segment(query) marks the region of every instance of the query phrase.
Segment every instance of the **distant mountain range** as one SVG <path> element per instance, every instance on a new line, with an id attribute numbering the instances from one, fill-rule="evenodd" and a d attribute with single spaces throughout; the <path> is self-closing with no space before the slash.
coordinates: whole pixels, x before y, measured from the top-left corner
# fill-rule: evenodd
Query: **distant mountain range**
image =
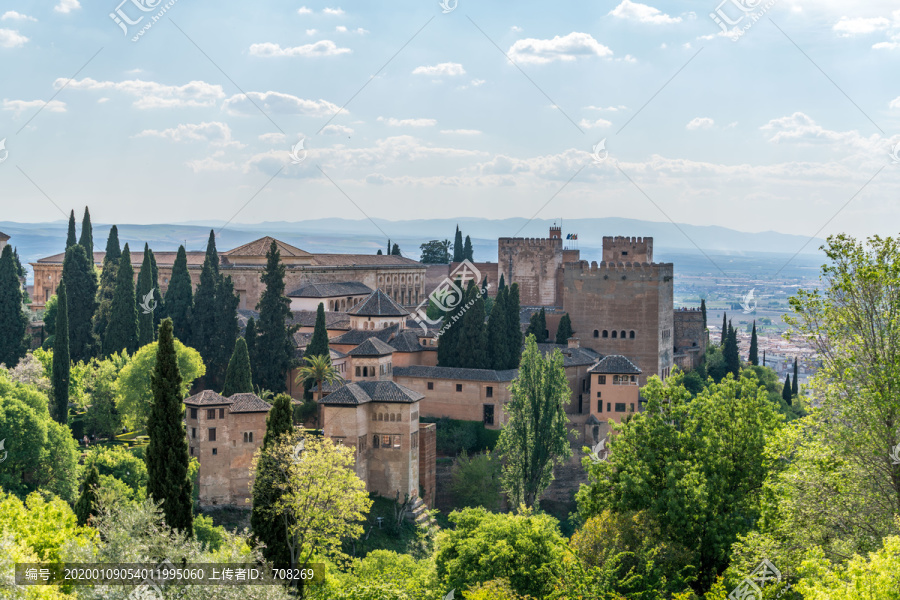
<path id="1" fill-rule="evenodd" d="M 457 223 L 464 234 L 471 236 L 476 259 L 482 261 L 497 261 L 497 237 L 547 237 L 551 224 L 562 225 L 564 238 L 567 234 L 577 234 L 577 241 L 565 241 L 569 246 L 581 248 L 584 260 L 599 260 L 603 236 L 634 236 L 654 238 L 655 260 L 672 261 L 674 256 L 702 255 L 698 247 L 707 255 L 733 255 L 744 256 L 781 254 L 789 256 L 799 252 L 813 259 L 824 240 L 770 231 L 757 233 L 743 232 L 719 226 L 702 226 L 619 218 L 594 218 L 562 221 L 516 218 L 497 220 L 465 217 L 457 219 L 432 219 L 399 221 L 331 218 L 297 222 L 270 221 L 254 224 L 230 224 L 221 230 L 221 222 L 189 222 L 172 224 L 118 225 L 120 241 L 129 244 L 133 252 L 142 251 L 145 241 L 155 250 L 176 250 L 181 243 L 189 250 L 205 250 L 210 228 L 217 230 L 217 247 L 221 252 L 266 235 L 272 236 L 310 252 L 376 253 L 378 249 L 386 250 L 388 238 L 399 245 L 405 256 L 416 259 L 420 256 L 419 245 L 431 239 L 453 239 Z M 0 221 L 0 230 L 11 237 L 10 244 L 17 247 L 23 262 L 33 262 L 41 258 L 62 252 L 66 233 L 66 222 L 24 223 Z M 96 223 L 94 227 L 94 243 L 98 251 L 104 249 L 110 225 Z"/>

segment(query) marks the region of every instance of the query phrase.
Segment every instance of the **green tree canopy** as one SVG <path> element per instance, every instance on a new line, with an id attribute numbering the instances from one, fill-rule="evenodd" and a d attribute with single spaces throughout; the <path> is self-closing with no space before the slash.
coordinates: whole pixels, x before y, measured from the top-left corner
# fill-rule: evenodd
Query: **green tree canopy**
<path id="1" fill-rule="evenodd" d="M 446 264 L 450 262 L 450 250 L 451 242 L 448 240 L 432 240 L 420 245 L 421 255 L 420 261 L 424 264 Z"/>
<path id="2" fill-rule="evenodd" d="M 70 353 L 73 361 L 88 361 L 96 352 L 96 339 L 93 332 L 92 321 L 98 305 L 97 300 L 98 282 L 97 275 L 93 262 L 92 253 L 90 258 L 81 245 L 75 244 L 66 251 L 63 264 L 62 279 L 66 284 L 68 299 L 68 322 Z"/>
<path id="3" fill-rule="evenodd" d="M 28 323 L 28 319 L 23 309 L 21 287 L 12 250 L 7 244 L 0 255 L 0 363 L 13 367 L 17 364 L 20 358 L 24 357 L 27 349 L 25 335 Z"/>
<path id="4" fill-rule="evenodd" d="M 236 342 L 234 351 L 226 371 L 225 384 L 222 394 L 225 398 L 237 393 L 253 393 L 253 386 L 250 362 L 246 342 L 244 338 L 239 338 Z"/>
<path id="5" fill-rule="evenodd" d="M 568 343 L 568 339 L 573 336 L 574 332 L 572 328 L 571 321 L 568 313 L 565 313 L 561 318 L 557 330 L 555 343 L 565 345 Z"/>
<path id="6" fill-rule="evenodd" d="M 106 332 L 111 316 L 111 308 L 116 286 L 118 268 L 121 256 L 121 251 L 118 236 L 117 226 L 113 225 L 110 230 L 106 244 L 105 253 L 100 274 L 97 299 L 98 303 L 97 310 L 93 319 L 93 330 L 98 337 L 101 348 L 104 348 Z"/>
<path id="7" fill-rule="evenodd" d="M 103 355 L 108 356 L 123 350 L 133 354 L 137 347 L 137 337 L 138 319 L 135 298 L 134 276 L 129 247 L 126 242 L 121 255 L 116 275 L 116 287 L 111 305 L 109 322 L 103 342 Z"/>
<path id="8" fill-rule="evenodd" d="M 259 386 L 277 393 L 282 392 L 286 389 L 286 378 L 293 362 L 294 349 L 292 335 L 298 326 L 288 326 L 287 322 L 291 315 L 289 299 L 284 295 L 285 289 L 284 278 L 286 269 L 280 260 L 280 250 L 273 239 L 266 255 L 267 263 L 260 279 L 265 288 L 257 305 L 259 319 L 256 324 L 258 335 L 256 347 L 257 359 L 255 366 L 255 376 Z"/>
<path id="9" fill-rule="evenodd" d="M 172 273 L 165 297 L 164 314 L 173 320 L 173 332 L 176 338 L 185 342 L 191 341 L 191 321 L 193 309 L 193 287 L 187 265 L 186 249 L 180 245 L 173 266 Z"/>
<path id="10" fill-rule="evenodd" d="M 68 410 L 70 386 L 70 370 L 71 366 L 69 348 L 68 305 L 66 282 L 61 280 L 58 291 L 57 325 L 58 329 L 54 344 L 52 374 L 52 386 L 54 406 L 53 415 L 56 421 L 64 425 L 68 423 Z"/>

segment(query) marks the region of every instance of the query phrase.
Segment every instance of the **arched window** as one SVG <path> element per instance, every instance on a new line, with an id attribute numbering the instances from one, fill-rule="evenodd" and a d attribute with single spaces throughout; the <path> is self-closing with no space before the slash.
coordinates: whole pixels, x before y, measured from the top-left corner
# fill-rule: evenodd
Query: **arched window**
<path id="1" fill-rule="evenodd" d="M 604 338 L 608 338 L 609 336 L 608 330 L 603 330 L 602 337 Z"/>
<path id="2" fill-rule="evenodd" d="M 633 330 L 632 329 L 629 333 L 629 338 L 631 339 L 635 339 L 635 331 Z"/>
<path id="3" fill-rule="evenodd" d="M 377 421 L 383 421 L 383 414 L 380 414 L 379 412 Z"/>
<path id="4" fill-rule="evenodd" d="M 390 422 L 394 422 L 395 420 L 395 414 L 391 413 L 390 416 Z"/>
<path id="5" fill-rule="evenodd" d="M 622 329 L 620 336 L 623 339 L 627 338 L 626 337 L 626 332 L 623 330 Z"/>
<path id="6" fill-rule="evenodd" d="M 617 331 L 613 330 L 612 333 L 612 338 L 615 339 L 617 338 Z"/>
<path id="7" fill-rule="evenodd" d="M 593 336 L 594 338 L 598 338 L 599 336 L 599 332 L 598 330 L 594 330 L 593 332 Z"/>

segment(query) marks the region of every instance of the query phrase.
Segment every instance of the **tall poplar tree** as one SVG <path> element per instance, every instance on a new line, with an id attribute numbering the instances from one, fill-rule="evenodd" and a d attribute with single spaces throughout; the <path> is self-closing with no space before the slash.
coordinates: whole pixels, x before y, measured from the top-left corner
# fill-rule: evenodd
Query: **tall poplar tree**
<path id="1" fill-rule="evenodd" d="M 289 567 L 291 563 L 291 554 L 288 544 L 287 530 L 284 521 L 273 509 L 282 496 L 279 486 L 283 481 L 283 475 L 265 451 L 279 442 L 282 435 L 293 432 L 292 411 L 290 397 L 284 394 L 276 396 L 267 417 L 266 430 L 260 455 L 256 465 L 252 494 L 253 498 L 250 523 L 254 536 L 265 545 L 262 551 L 265 558 L 277 568 Z"/>
<path id="2" fill-rule="evenodd" d="M 59 424 L 67 425 L 70 381 L 70 364 L 68 316 L 68 305 L 66 285 L 65 281 L 61 281 L 57 293 L 56 333 L 54 343 L 52 363 L 52 386 L 54 405 L 54 418 Z"/>
<path id="3" fill-rule="evenodd" d="M 112 302 L 116 287 L 117 274 L 121 253 L 120 244 L 118 236 L 117 226 L 113 225 L 110 230 L 106 244 L 105 253 L 100 274 L 97 298 L 98 306 L 93 321 L 93 329 L 98 338 L 102 349 L 110 319 Z"/>
<path id="4" fill-rule="evenodd" d="M 507 310 L 508 343 L 509 353 L 509 362 L 506 369 L 516 369 L 519 365 L 520 359 L 522 352 L 522 333 L 520 323 L 520 296 L 518 283 L 512 283 L 509 287 L 509 293 L 506 304 Z"/>
<path id="5" fill-rule="evenodd" d="M 565 313 L 561 318 L 557 330 L 556 338 L 555 340 L 556 344 L 561 344 L 565 345 L 568 343 L 568 339 L 574 334 L 571 324 L 571 320 L 568 313 Z"/>
<path id="6" fill-rule="evenodd" d="M 27 329 L 28 320 L 23 307 L 23 297 L 17 268 L 11 246 L 6 245 L 0 255 L 0 364 L 4 364 L 9 368 L 15 367 L 21 358 L 25 356 L 27 349 L 25 334 Z"/>
<path id="7" fill-rule="evenodd" d="M 117 352 L 125 350 L 132 354 L 137 348 L 137 328 L 138 319 L 135 301 L 134 277 L 129 246 L 126 242 L 120 258 L 116 280 L 116 287 L 111 305 L 109 322 L 103 344 L 103 354 L 108 357 Z"/>
<path id="8" fill-rule="evenodd" d="M 553 465 L 562 463 L 572 455 L 567 429 L 568 419 L 565 410 L 571 394 L 563 363 L 562 353 L 556 348 L 549 357 L 543 357 L 533 336 L 527 336 L 518 375 L 510 385 L 510 400 L 506 407 L 509 417 L 501 432 L 497 448 L 503 463 L 501 481 L 513 507 L 523 506 L 530 508 L 536 505 L 542 493 L 553 481 Z"/>
<path id="9" fill-rule="evenodd" d="M 153 342 L 155 334 L 153 314 L 156 308 L 152 285 L 152 267 L 149 246 L 145 242 L 142 265 L 138 277 L 136 292 L 136 302 L 138 318 L 138 347 L 142 347 Z"/>
<path id="10" fill-rule="evenodd" d="M 474 257 L 473 248 L 470 236 L 466 235 L 464 244 L 463 251 L 464 259 L 474 262 Z"/>
<path id="11" fill-rule="evenodd" d="M 507 317 L 506 305 L 508 294 L 508 289 L 503 289 L 498 292 L 488 320 L 487 332 L 488 350 L 488 356 L 490 360 L 490 368 L 497 370 L 506 369 L 510 361 L 509 355 Z"/>
<path id="12" fill-rule="evenodd" d="M 258 386 L 259 384 L 255 376 L 255 365 L 257 364 L 256 349 L 257 334 L 256 329 L 256 323 L 254 318 L 250 317 L 248 320 L 245 331 L 244 337 L 247 347 L 253 385 Z"/>
<path id="13" fill-rule="evenodd" d="M 182 379 L 178 366 L 171 319 L 165 319 L 160 326 L 156 360 L 151 376 L 151 386 L 153 398 L 147 424 L 149 442 L 145 452 L 148 478 L 147 483 L 147 496 L 160 503 L 167 524 L 190 537 L 193 535 L 192 484 L 188 471 L 189 463 L 188 446 L 183 423 L 183 412 L 181 387 Z"/>
<path id="14" fill-rule="evenodd" d="M 751 338 L 749 351 L 748 362 L 752 365 L 759 365 L 758 348 L 758 341 L 755 321 L 754 319 L 751 334 Z"/>
<path id="15" fill-rule="evenodd" d="M 245 338 L 237 338 L 233 354 L 226 370 L 225 382 L 222 395 L 228 397 L 238 393 L 253 393 L 252 375 L 249 356 L 247 348 L 247 344 Z"/>
<path id="16" fill-rule="evenodd" d="M 782 391 L 782 397 L 787 404 L 790 405 L 792 404 L 792 386 L 791 381 L 790 374 L 787 374 L 784 385 Z"/>
<path id="17" fill-rule="evenodd" d="M 474 280 L 470 280 L 466 295 L 466 303 L 468 307 L 462 317 L 462 323 L 458 322 L 455 326 L 460 328 L 456 343 L 457 366 L 463 368 L 481 369 L 490 368 L 491 364 L 487 349 L 487 341 L 485 323 L 485 309 L 484 298 Z"/>
<path id="18" fill-rule="evenodd" d="M 799 395 L 798 370 L 798 360 L 795 356 L 793 367 L 793 375 L 791 392 L 794 397 Z"/>
<path id="19" fill-rule="evenodd" d="M 67 250 L 71 247 L 77 244 L 76 228 L 74 210 L 71 210 L 69 219 L 68 224 L 67 235 L 67 239 L 65 249 Z"/>
<path id="20" fill-rule="evenodd" d="M 91 260 L 91 264 L 93 264 L 93 256 L 94 248 L 92 226 L 91 219 L 88 207 L 85 207 L 82 224 L 81 234 L 78 243 L 84 248 L 87 255 Z"/>
<path id="21" fill-rule="evenodd" d="M 457 224 L 454 240 L 453 249 L 453 262 L 460 262 L 465 259 L 463 238 L 460 230 Z"/>
<path id="22" fill-rule="evenodd" d="M 96 349 L 96 338 L 93 331 L 92 321 L 97 309 L 97 300 L 98 280 L 92 257 L 90 259 L 81 244 L 75 244 L 67 249 L 63 264 L 62 279 L 66 284 L 68 299 L 68 318 L 70 353 L 73 361 L 87 361 L 94 356 Z"/>
<path id="23" fill-rule="evenodd" d="M 190 343 L 191 319 L 193 308 L 193 287 L 187 265 L 186 249 L 180 245 L 173 266 L 171 276 L 165 297 L 164 310 L 165 316 L 171 318 L 173 322 L 173 332 L 176 338 L 185 343 Z"/>
<path id="24" fill-rule="evenodd" d="M 266 254 L 267 264 L 260 278 L 265 288 L 256 307 L 259 313 L 257 328 L 259 337 L 257 349 L 259 360 L 256 366 L 258 383 L 261 387 L 279 393 L 286 389 L 286 377 L 292 363 L 293 353 L 292 333 L 296 330 L 296 326 L 288 326 L 287 322 L 291 315 L 289 299 L 284 295 L 285 289 L 284 277 L 286 269 L 280 260 L 280 252 L 274 239 Z"/>

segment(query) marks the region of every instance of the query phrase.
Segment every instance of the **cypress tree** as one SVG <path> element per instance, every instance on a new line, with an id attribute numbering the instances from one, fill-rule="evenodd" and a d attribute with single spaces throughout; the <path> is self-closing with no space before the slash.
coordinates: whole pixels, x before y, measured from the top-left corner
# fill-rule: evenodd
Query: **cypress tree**
<path id="1" fill-rule="evenodd" d="M 398 244 L 394 243 L 392 248 L 391 251 L 391 255 L 401 256 L 402 255 L 399 247 Z"/>
<path id="2" fill-rule="evenodd" d="M 66 251 L 62 273 L 62 280 L 66 282 L 68 298 L 68 314 L 69 340 L 71 357 L 74 362 L 82 361 L 87 362 L 93 357 L 96 350 L 96 339 L 93 332 L 92 320 L 96 312 L 98 283 L 96 271 L 93 262 L 80 244 L 75 244 Z"/>
<path id="3" fill-rule="evenodd" d="M 461 262 L 465 258 L 464 249 L 464 245 L 462 235 L 457 224 L 454 240 L 453 249 L 453 262 Z"/>
<path id="4" fill-rule="evenodd" d="M 138 277 L 136 292 L 136 298 L 138 318 L 138 347 L 142 347 L 154 341 L 155 330 L 153 324 L 153 311 L 149 308 L 155 308 L 155 300 L 152 285 L 152 269 L 149 246 L 145 243 L 142 265 Z"/>
<path id="5" fill-rule="evenodd" d="M 220 390 L 224 382 L 224 373 L 233 350 L 238 331 L 236 310 L 239 302 L 233 291 L 233 284 L 230 277 L 223 277 L 219 270 L 219 259 L 215 244 L 215 233 L 211 230 L 199 284 L 194 295 L 193 316 L 191 324 L 192 346 L 199 351 L 207 366 L 205 381 L 207 387 Z"/>
<path id="6" fill-rule="evenodd" d="M 148 475 L 147 496 L 162 504 L 162 510 L 167 524 L 189 536 L 193 536 L 192 493 L 192 483 L 188 473 L 189 461 L 187 439 L 184 431 L 182 397 L 180 389 L 182 381 L 178 366 L 171 319 L 161 322 L 155 366 L 151 375 L 151 385 L 153 400 L 147 422 L 149 441 L 145 454 Z"/>
<path id="7" fill-rule="evenodd" d="M 93 253 L 94 249 L 91 220 L 88 207 L 85 207 L 80 238 L 78 243 L 84 248 L 87 255 L 91 260 L 91 264 L 93 264 Z"/>
<path id="8" fill-rule="evenodd" d="M 721 340 L 720 344 L 724 347 L 724 346 L 728 332 L 728 324 L 726 320 L 727 316 L 725 312 L 723 312 L 723 318 L 722 329 Z"/>
<path id="9" fill-rule="evenodd" d="M 220 275 L 220 281 L 216 291 L 217 310 L 216 317 L 216 330 L 219 334 L 217 341 L 217 359 L 211 365 L 216 375 L 212 381 L 219 385 L 224 381 L 224 374 L 233 351 L 236 341 L 239 336 L 239 328 L 237 311 L 240 299 L 234 292 L 234 286 L 231 277 Z M 259 354 L 259 344 L 256 350 Z"/>
<path id="10" fill-rule="evenodd" d="M 16 366 L 21 358 L 25 356 L 27 349 L 25 334 L 27 329 L 28 319 L 23 308 L 23 295 L 12 248 L 6 245 L 0 255 L 0 364 L 4 364 L 10 369 Z"/>
<path id="11" fill-rule="evenodd" d="M 466 294 L 466 305 L 469 306 L 462 318 L 461 329 L 457 338 L 457 346 L 456 353 L 459 357 L 458 366 L 462 368 L 485 369 L 491 367 L 491 363 L 487 350 L 487 341 L 485 325 L 485 314 L 484 297 L 479 292 L 478 286 L 471 279 Z"/>
<path id="12" fill-rule="evenodd" d="M 790 374 L 787 374 L 782 392 L 782 397 L 787 404 L 790 405 L 792 404 L 792 392 L 791 394 L 792 386 L 791 381 Z"/>
<path id="13" fill-rule="evenodd" d="M 455 285 L 462 290 L 462 296 L 458 305 L 443 314 L 442 319 L 440 338 L 438 340 L 438 366 L 455 367 L 460 367 L 460 357 L 458 353 L 458 340 L 462 334 L 465 306 L 468 299 L 468 291 L 458 278 Z"/>
<path id="14" fill-rule="evenodd" d="M 121 251 L 118 236 L 117 228 L 114 224 L 110 230 L 107 241 L 99 281 L 98 296 L 97 294 L 98 306 L 93 321 L 93 332 L 98 336 L 100 345 L 104 347 L 106 332 L 109 324 L 113 297 L 115 292 L 118 268 L 121 255 Z"/>
<path id="15" fill-rule="evenodd" d="M 165 303 L 163 309 L 166 317 L 172 318 L 173 324 L 173 332 L 176 338 L 186 343 L 191 341 L 190 332 L 193 295 L 192 282 L 188 271 L 186 253 L 183 244 L 178 250 L 173 266 L 172 273 L 165 297 Z"/>
<path id="16" fill-rule="evenodd" d="M 571 324 L 571 320 L 568 313 L 565 313 L 561 318 L 559 323 L 555 340 L 556 344 L 561 344 L 566 345 L 569 338 L 574 334 Z"/>
<path id="17" fill-rule="evenodd" d="M 257 363 L 256 348 L 257 335 L 256 330 L 256 323 L 254 318 L 250 317 L 248 320 L 244 336 L 245 341 L 247 348 L 253 385 L 258 387 L 259 383 L 255 376 L 255 368 Z"/>
<path id="18" fill-rule="evenodd" d="M 245 338 L 238 338 L 236 342 L 233 354 L 226 370 L 225 383 L 222 396 L 229 397 L 237 393 L 253 393 L 253 387 L 250 361 Z"/>
<path id="19" fill-rule="evenodd" d="M 151 288 L 154 292 L 154 299 L 156 302 L 156 310 L 153 311 L 154 331 L 156 331 L 163 317 L 164 310 L 162 293 L 159 284 L 158 268 L 153 250 L 151 248 L 149 251 L 151 270 Z"/>
<path id="20" fill-rule="evenodd" d="M 98 500 L 97 489 L 100 483 L 98 471 L 95 464 L 91 463 L 82 486 L 82 490 L 79 498 L 76 502 L 74 509 L 78 525 L 83 526 L 88 525 L 89 519 L 98 514 Z"/>
<path id="21" fill-rule="evenodd" d="M 498 286 L 498 292 L 506 288 L 504 274 L 501 273 Z"/>
<path id="22" fill-rule="evenodd" d="M 705 331 L 708 327 L 707 322 L 707 311 L 706 306 L 705 299 L 701 299 L 701 303 L 700 308 L 702 314 L 703 322 L 703 327 Z"/>
<path id="23" fill-rule="evenodd" d="M 19 278 L 26 278 L 27 273 L 21 262 L 20 256 L 19 256 L 17 251 L 17 247 L 13 247 L 13 255 L 16 267 L 16 271 Z"/>
<path id="24" fill-rule="evenodd" d="M 502 289 L 498 293 L 489 317 L 487 329 L 488 353 L 490 361 L 490 368 L 497 370 L 505 370 L 510 361 L 507 340 L 508 334 L 506 305 L 508 293 L 508 289 Z"/>
<path id="25" fill-rule="evenodd" d="M 472 243 L 470 237 L 471 236 L 466 235 L 463 250 L 464 259 L 474 262 L 473 249 Z"/>
<path id="26" fill-rule="evenodd" d="M 798 360 L 796 356 L 793 367 L 793 377 L 791 390 L 792 396 L 796 397 L 799 393 L 798 372 Z"/>
<path id="27" fill-rule="evenodd" d="M 534 335 L 538 343 L 542 343 L 546 342 L 547 336 L 545 333 L 546 329 L 546 317 L 544 308 L 541 308 L 540 311 L 533 313 L 530 318 L 530 323 L 525 335 Z"/>
<path id="28" fill-rule="evenodd" d="M 71 247 L 77 244 L 76 230 L 75 223 L 74 210 L 71 210 L 68 224 L 67 239 L 65 249 L 67 250 Z"/>
<path id="29" fill-rule="evenodd" d="M 103 344 L 103 354 L 107 357 L 124 349 L 133 354 L 137 347 L 137 337 L 138 319 L 135 301 L 134 278 L 129 247 L 126 242 L 120 258 L 116 280 L 116 288 L 111 305 L 110 318 Z"/>
<path id="30" fill-rule="evenodd" d="M 739 378 L 740 370 L 740 361 L 737 343 L 736 331 L 729 322 L 723 352 L 728 373 L 732 373 L 735 379 Z"/>
<path id="31" fill-rule="evenodd" d="M 313 334 L 308 344 L 304 353 L 304 357 L 319 356 L 330 356 L 326 320 L 323 302 L 318 304 L 315 324 Z"/>
<path id="32" fill-rule="evenodd" d="M 507 298 L 507 316 L 509 359 L 507 369 L 513 369 L 518 368 L 522 350 L 522 333 L 520 325 L 520 300 L 519 287 L 517 283 L 512 283 L 509 287 L 509 294 Z"/>
<path id="33" fill-rule="evenodd" d="M 52 363 L 52 386 L 55 411 L 54 418 L 58 423 L 66 425 L 68 418 L 69 388 L 70 380 L 70 363 L 67 290 L 65 281 L 61 281 L 57 293 L 57 300 L 56 333 L 54 343 Z"/>
<path id="34" fill-rule="evenodd" d="M 259 337 L 257 349 L 260 358 L 256 365 L 257 379 L 261 387 L 279 393 L 286 389 L 286 376 L 291 366 L 293 355 L 293 345 L 291 336 L 296 327 L 288 327 L 287 322 L 291 315 L 289 299 L 284 295 L 285 289 L 284 277 L 286 269 L 280 260 L 280 252 L 274 239 L 267 253 L 267 264 L 260 278 L 265 288 L 256 307 L 260 314 L 257 326 Z"/>
<path id="35" fill-rule="evenodd" d="M 267 425 L 262 447 L 263 452 L 258 463 L 252 491 L 253 498 L 250 523 L 254 536 L 265 545 L 262 551 L 265 558 L 277 568 L 289 567 L 291 563 L 291 555 L 287 542 L 287 534 L 283 521 L 273 508 L 281 496 L 278 487 L 284 477 L 264 451 L 278 441 L 280 436 L 293 431 L 291 398 L 284 394 L 276 396 L 267 418 Z"/>
<path id="36" fill-rule="evenodd" d="M 748 360 L 751 365 L 759 365 L 757 332 L 756 327 L 754 319 L 751 333 L 751 337 Z"/>
<path id="37" fill-rule="evenodd" d="M 381 249 L 378 249 L 377 254 L 378 255 L 383 255 L 383 253 Z"/>

